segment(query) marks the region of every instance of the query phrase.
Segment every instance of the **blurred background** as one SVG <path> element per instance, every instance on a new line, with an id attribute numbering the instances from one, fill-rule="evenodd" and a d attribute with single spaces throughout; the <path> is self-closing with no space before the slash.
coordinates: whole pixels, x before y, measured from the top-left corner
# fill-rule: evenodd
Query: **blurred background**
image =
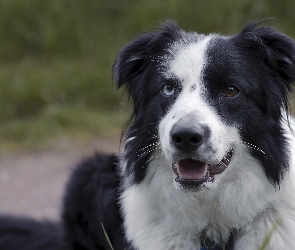
<path id="1" fill-rule="evenodd" d="M 51 0 L 0 0 L 0 156 L 20 150 L 40 150 L 71 144 L 87 143 L 95 137 L 120 136 L 122 126 L 129 112 L 127 102 L 122 91 L 116 92 L 112 79 L 112 64 L 121 47 L 144 31 L 150 31 L 161 22 L 168 19 L 175 19 L 183 29 L 201 32 L 219 32 L 225 34 L 233 34 L 240 31 L 247 22 L 267 17 L 274 18 L 269 23 L 290 36 L 295 37 L 295 1 L 290 0 L 185 0 Z"/>

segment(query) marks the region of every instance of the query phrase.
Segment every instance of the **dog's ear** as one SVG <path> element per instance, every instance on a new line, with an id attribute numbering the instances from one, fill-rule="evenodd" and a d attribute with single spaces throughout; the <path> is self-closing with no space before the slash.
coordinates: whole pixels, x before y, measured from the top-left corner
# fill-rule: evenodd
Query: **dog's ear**
<path id="1" fill-rule="evenodd" d="M 161 27 L 159 31 L 149 33 L 145 33 L 140 36 L 125 46 L 121 51 L 117 57 L 113 66 L 113 73 L 117 88 L 118 89 L 125 83 L 130 94 L 130 87 L 132 90 L 132 83 L 137 82 L 146 70 L 151 63 L 164 54 L 167 48 L 167 44 L 178 38 L 181 34 L 181 30 L 178 25 L 174 22 L 168 21 Z"/>
<path id="2" fill-rule="evenodd" d="M 243 28 L 242 32 L 237 36 L 232 39 L 239 40 L 237 45 L 242 47 L 246 52 L 249 55 L 253 56 L 269 68 L 276 78 L 278 77 L 285 83 L 285 87 L 290 91 L 292 83 L 295 81 L 295 41 L 291 38 L 281 33 L 273 28 L 265 26 L 258 26 L 259 22 L 255 22 L 249 24 Z"/>
<path id="3" fill-rule="evenodd" d="M 125 83 L 129 84 L 137 78 L 138 78 L 140 74 L 144 71 L 144 67 L 150 60 L 148 57 L 148 53 L 150 49 L 150 45 L 153 41 L 157 35 L 153 33 L 147 33 L 140 36 L 126 45 L 120 52 L 115 61 L 113 67 L 113 73 L 116 84 L 117 90 Z"/>

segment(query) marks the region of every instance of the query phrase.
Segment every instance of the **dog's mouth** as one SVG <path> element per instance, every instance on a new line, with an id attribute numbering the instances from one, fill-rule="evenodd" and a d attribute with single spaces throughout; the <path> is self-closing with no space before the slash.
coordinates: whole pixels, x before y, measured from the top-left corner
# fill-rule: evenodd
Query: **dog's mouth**
<path id="1" fill-rule="evenodd" d="M 173 171 L 176 175 L 175 181 L 181 189 L 186 190 L 198 190 L 206 185 L 204 183 L 213 183 L 215 179 L 214 176 L 223 172 L 228 166 L 232 158 L 233 153 L 233 149 L 230 149 L 225 155 L 222 160 L 217 163 L 213 164 L 208 164 L 204 162 L 194 159 L 190 158 L 186 158 L 172 164 Z"/>

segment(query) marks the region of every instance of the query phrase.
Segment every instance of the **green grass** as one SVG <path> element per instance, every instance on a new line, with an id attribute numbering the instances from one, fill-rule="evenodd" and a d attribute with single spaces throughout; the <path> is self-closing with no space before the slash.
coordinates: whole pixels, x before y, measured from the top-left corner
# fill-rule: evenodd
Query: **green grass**
<path id="1" fill-rule="evenodd" d="M 165 0 L 161 1 L 153 0 L 148 1 L 142 0 L 88 0 L 84 1 L 74 0 L 53 0 L 49 1 L 43 0 L 0 0 L 0 56 L 1 60 L 18 60 L 25 57 L 44 58 L 51 58 L 56 56 L 71 57 L 84 57 L 101 56 L 108 62 L 120 46 L 143 30 L 149 30 L 153 26 L 166 19 L 176 19 L 183 28 L 197 30 L 201 32 L 210 32 L 214 31 L 226 33 L 237 32 L 247 21 L 267 17 L 274 17 L 279 19 L 278 26 L 290 35 L 294 34 L 294 17 L 293 12 L 295 5 L 293 0 L 246 0 L 242 1 L 230 0 L 203 0 L 199 1 L 191 0 L 184 1 L 180 0 Z"/>
<path id="2" fill-rule="evenodd" d="M 116 111 L 110 112 L 93 110 L 83 107 L 52 107 L 51 109 L 45 110 L 43 114 L 35 118 L 25 119 L 15 119 L 2 125 L 0 128 L 0 156 L 17 150 L 36 150 L 62 147 L 60 139 L 63 138 L 69 141 L 70 143 L 79 144 L 87 143 L 95 137 L 103 136 L 104 137 L 120 137 L 122 125 L 126 119 L 127 113 L 126 111 Z"/>
<path id="3" fill-rule="evenodd" d="M 103 223 L 102 225 L 101 223 L 102 227 L 105 237 L 106 238 L 111 250 L 115 250 L 114 249 L 108 236 L 106 231 L 105 230 L 104 225 L 103 227 Z"/>
<path id="4" fill-rule="evenodd" d="M 73 60 L 58 59 L 48 62 L 24 61 L 17 63 L 2 64 L 0 68 L 0 116 L 0 154 L 20 149 L 39 149 L 50 148 L 60 136 L 78 140 L 82 140 L 96 136 L 107 136 L 120 134 L 121 128 L 128 115 L 127 109 L 121 104 L 125 98 L 121 91 L 117 92 L 112 84 L 111 73 L 110 69 L 97 70 L 98 64 L 95 60 Z M 106 66 L 102 65 L 101 69 Z"/>
<path id="5" fill-rule="evenodd" d="M 0 64 L 0 116 L 1 120 L 9 120 L 17 118 L 25 118 L 39 115 L 45 108 L 58 105 L 75 106 L 83 106 L 103 110 L 111 110 L 117 106 L 121 97 L 121 93 L 115 93 L 115 86 L 112 85 L 112 78 L 111 65 L 101 64 L 94 60 L 66 60 L 57 59 L 46 62 L 30 60 L 22 61 L 18 63 Z"/>
<path id="6" fill-rule="evenodd" d="M 273 234 L 277 229 L 278 231 L 278 228 L 282 222 L 282 219 L 277 219 L 270 231 L 269 231 L 265 237 L 261 247 L 260 246 L 259 250 L 266 250 L 269 244 L 271 238 Z"/>

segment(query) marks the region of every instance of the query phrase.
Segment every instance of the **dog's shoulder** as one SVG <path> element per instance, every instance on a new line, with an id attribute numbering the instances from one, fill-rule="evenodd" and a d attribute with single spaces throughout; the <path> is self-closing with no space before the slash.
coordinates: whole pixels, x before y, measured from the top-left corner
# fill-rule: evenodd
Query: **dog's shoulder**
<path id="1" fill-rule="evenodd" d="M 118 162 L 118 155 L 97 153 L 94 156 L 87 158 L 80 162 L 74 170 L 68 182 L 64 198 L 63 219 L 67 234 L 67 240 L 71 242 L 73 249 L 110 249 L 106 239 L 103 228 L 103 226 L 114 247 L 119 249 L 124 247 L 123 234 L 121 228 L 122 221 L 119 212 L 117 201 L 118 196 L 119 180 L 116 170 Z"/>

